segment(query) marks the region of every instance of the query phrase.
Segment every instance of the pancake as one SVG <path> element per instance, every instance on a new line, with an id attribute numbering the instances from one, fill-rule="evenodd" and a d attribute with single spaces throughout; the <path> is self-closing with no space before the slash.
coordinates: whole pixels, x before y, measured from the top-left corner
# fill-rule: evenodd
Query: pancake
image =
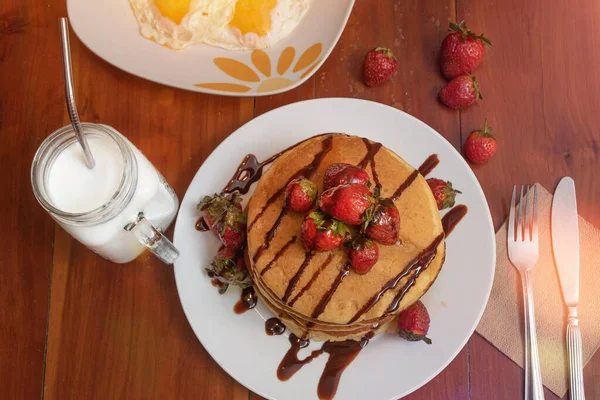
<path id="1" fill-rule="evenodd" d="M 379 333 L 400 312 L 414 303 L 427 291 L 436 278 L 444 262 L 445 248 L 443 229 L 436 203 L 428 184 L 418 171 L 393 152 L 380 144 L 362 138 L 340 134 L 326 134 L 309 139 L 281 154 L 261 178 L 248 206 L 248 221 L 247 266 L 257 292 L 267 306 L 299 337 L 306 337 L 316 340 L 336 340 L 359 339 L 370 332 Z M 322 193 L 324 170 L 332 163 L 346 163 L 360 166 L 366 169 L 374 183 L 381 187 L 381 197 L 392 198 L 400 213 L 400 244 L 389 246 L 379 244 L 379 259 L 370 272 L 362 276 L 350 270 L 345 247 L 330 252 L 306 252 L 301 244 L 300 231 L 304 214 L 290 212 L 284 208 L 284 190 L 289 180 L 302 176 L 314 182 Z"/>

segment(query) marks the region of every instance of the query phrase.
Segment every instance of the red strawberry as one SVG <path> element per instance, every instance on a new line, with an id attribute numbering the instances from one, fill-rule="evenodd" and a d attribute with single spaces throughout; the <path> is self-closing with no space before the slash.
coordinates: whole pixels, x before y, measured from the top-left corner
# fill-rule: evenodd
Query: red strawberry
<path id="1" fill-rule="evenodd" d="M 384 245 L 393 245 L 397 243 L 399 239 L 400 213 L 391 199 L 380 199 L 379 204 L 368 212 L 365 217 L 366 233 L 368 237 Z"/>
<path id="2" fill-rule="evenodd" d="M 317 195 L 317 188 L 315 184 L 309 180 L 299 178 L 301 179 L 295 179 L 289 182 L 285 191 L 285 201 L 286 205 L 290 210 L 303 213 L 309 211 L 314 205 Z"/>
<path id="3" fill-rule="evenodd" d="M 452 79 L 460 75 L 472 73 L 483 59 L 485 48 L 485 44 L 492 46 L 492 43 L 482 35 L 478 35 L 468 30 L 464 20 L 458 25 L 454 23 L 450 23 L 450 32 L 442 42 L 440 56 L 441 70 L 444 76 L 448 79 Z"/>
<path id="4" fill-rule="evenodd" d="M 222 246 L 217 252 L 216 257 L 215 255 L 216 258 L 225 259 L 234 259 L 237 257 L 238 249 Z"/>
<path id="5" fill-rule="evenodd" d="M 426 180 L 432 191 L 437 204 L 438 209 L 441 210 L 448 208 L 453 207 L 455 203 L 455 198 L 457 193 L 461 193 L 460 191 L 453 188 L 451 182 L 447 182 L 440 179 L 435 178 L 431 178 Z"/>
<path id="6" fill-rule="evenodd" d="M 242 247 L 245 241 L 247 216 L 241 209 L 241 195 L 237 192 L 227 195 L 223 195 L 205 196 L 202 201 L 198 204 L 198 208 L 205 213 L 203 218 L 212 231 L 222 242 L 227 247 L 235 249 Z"/>
<path id="7" fill-rule="evenodd" d="M 358 238 L 352 242 L 351 248 L 349 252 L 349 257 L 351 266 L 356 273 L 360 274 L 364 274 L 368 273 L 378 260 L 379 252 L 377 244 L 371 240 L 364 238 Z"/>
<path id="8" fill-rule="evenodd" d="M 455 109 L 467 107 L 474 103 L 477 98 L 482 99 L 482 97 L 475 77 L 468 75 L 462 75 L 455 78 L 439 91 L 439 98 L 442 103 L 451 108 Z"/>
<path id="9" fill-rule="evenodd" d="M 344 184 L 357 183 L 367 185 L 369 181 L 369 176 L 365 170 L 356 166 L 350 164 L 340 163 L 336 163 L 328 166 L 324 175 L 324 190 Z"/>
<path id="10" fill-rule="evenodd" d="M 495 138 L 492 134 L 491 127 L 488 127 L 486 118 L 483 130 L 477 130 L 472 132 L 467 139 L 464 146 L 464 150 L 466 155 L 470 161 L 476 164 L 482 164 L 486 162 L 496 153 L 497 147 L 497 143 Z"/>
<path id="11" fill-rule="evenodd" d="M 219 282 L 219 293 L 224 294 L 230 284 L 236 285 L 244 288 L 251 285 L 251 281 L 247 270 L 245 266 L 244 259 L 242 252 L 238 249 L 227 247 L 221 247 L 217 253 L 211 265 L 207 270 L 210 276 L 214 278 Z"/>
<path id="12" fill-rule="evenodd" d="M 426 336 L 428 332 L 430 324 L 430 318 L 427 310 L 421 301 L 417 301 L 417 302 L 400 313 L 397 320 L 397 324 L 398 334 L 403 338 L 410 341 L 417 341 L 422 340 L 428 344 L 431 344 L 431 340 Z"/>
<path id="13" fill-rule="evenodd" d="M 368 52 L 365 58 L 363 66 L 363 77 L 364 81 L 367 86 L 376 86 L 390 79 L 396 70 L 397 66 L 397 60 L 393 53 L 389 48 L 377 47 L 376 48 Z"/>
<path id="14" fill-rule="evenodd" d="M 331 251 L 340 246 L 350 237 L 350 231 L 346 225 L 342 222 L 328 217 L 324 214 L 320 212 L 312 212 L 304 218 L 301 228 L 301 240 L 304 247 L 307 251 L 314 250 L 321 252 Z"/>
<path id="15" fill-rule="evenodd" d="M 361 184 L 347 184 L 331 188 L 322 193 L 319 202 L 319 206 L 324 212 L 337 219 L 350 225 L 360 225 L 363 221 L 363 215 L 368 208 L 372 205 L 375 200 L 367 187 Z"/>

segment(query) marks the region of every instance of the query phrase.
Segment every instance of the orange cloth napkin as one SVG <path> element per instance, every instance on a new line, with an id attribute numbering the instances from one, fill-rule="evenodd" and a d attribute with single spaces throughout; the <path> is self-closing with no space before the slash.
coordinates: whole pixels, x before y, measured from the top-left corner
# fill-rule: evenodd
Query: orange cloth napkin
<path id="1" fill-rule="evenodd" d="M 558 396 L 563 397 L 569 386 L 569 371 L 566 344 L 566 307 L 563 301 L 559 280 L 553 256 L 550 229 L 550 219 L 552 195 L 538 183 L 540 258 L 532 272 L 537 336 L 542 376 L 544 385 Z M 518 272 L 508 259 L 507 248 L 507 221 L 496 234 L 497 257 L 494 283 L 487 307 L 476 331 L 522 368 L 524 364 L 524 324 L 521 283 Z M 580 304 L 578 311 L 583 343 L 583 362 L 585 366 L 600 345 L 600 296 L 598 296 L 598 284 L 600 284 L 600 256 L 597 251 L 600 246 L 600 231 L 579 216 L 580 244 Z M 594 382 L 583 382 L 591 386 Z"/>

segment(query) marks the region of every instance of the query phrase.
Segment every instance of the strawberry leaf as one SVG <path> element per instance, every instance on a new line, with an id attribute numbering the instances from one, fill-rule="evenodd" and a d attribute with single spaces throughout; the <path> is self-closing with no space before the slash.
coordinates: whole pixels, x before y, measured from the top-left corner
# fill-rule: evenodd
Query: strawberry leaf
<path id="1" fill-rule="evenodd" d="M 229 284 L 225 283 L 219 288 L 218 293 L 221 295 L 223 295 L 227 290 L 229 286 Z"/>
<path id="2" fill-rule="evenodd" d="M 299 183 L 302 189 L 306 194 L 309 198 L 314 199 L 317 197 L 317 189 L 316 185 L 312 182 L 308 180 L 304 179 L 302 179 Z"/>
<path id="3" fill-rule="evenodd" d="M 493 47 L 493 45 L 491 41 L 487 38 L 483 36 L 485 35 L 483 33 L 475 38 L 480 39 L 484 42 L 484 43 L 492 47 Z"/>
<path id="4" fill-rule="evenodd" d="M 474 93 L 476 98 L 483 99 L 482 95 L 480 91 L 478 82 L 477 81 L 475 76 L 468 75 L 472 78 L 471 79 Z"/>
<path id="5" fill-rule="evenodd" d="M 396 58 L 391 49 L 383 47 L 377 47 L 373 50 L 376 52 L 381 52 L 388 58 L 396 60 Z"/>
<path id="6" fill-rule="evenodd" d="M 449 32 L 455 32 L 460 33 L 464 42 L 469 37 L 475 40 L 479 39 L 489 46 L 493 46 L 492 42 L 483 35 L 485 34 L 478 35 L 468 29 L 465 21 L 463 20 L 458 24 L 450 22 L 449 27 Z"/>
<path id="7" fill-rule="evenodd" d="M 380 194 L 381 188 L 378 186 L 376 186 L 373 191 L 373 195 L 375 199 L 379 199 L 380 198 Z"/>
<path id="8" fill-rule="evenodd" d="M 347 225 L 341 221 L 334 219 L 333 218 L 331 225 L 331 229 L 333 233 L 344 238 L 350 237 L 351 233 L 351 232 Z"/>
<path id="9" fill-rule="evenodd" d="M 376 206 L 372 205 L 371 206 L 367 208 L 362 217 L 362 221 L 361 228 L 360 232 L 363 233 L 365 232 L 368 226 L 374 218 L 374 214 Z"/>

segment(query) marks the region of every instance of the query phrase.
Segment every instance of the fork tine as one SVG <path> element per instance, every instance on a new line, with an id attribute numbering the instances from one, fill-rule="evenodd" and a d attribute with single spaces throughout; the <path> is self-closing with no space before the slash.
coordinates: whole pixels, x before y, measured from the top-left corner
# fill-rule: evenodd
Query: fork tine
<path id="1" fill-rule="evenodd" d="M 537 201 L 538 193 L 537 186 L 534 186 L 533 202 L 532 229 L 532 241 L 538 242 L 538 218 Z"/>
<path id="2" fill-rule="evenodd" d="M 517 241 L 522 241 L 524 240 L 523 231 L 523 227 L 524 223 L 523 219 L 523 202 L 524 188 L 522 184 L 521 187 L 519 198 L 519 204 L 518 208 L 516 225 L 517 235 Z"/>
<path id="3" fill-rule="evenodd" d="M 509 212 L 508 233 L 508 241 L 515 241 L 515 216 L 516 194 L 516 185 L 514 185 L 512 195 L 511 203 Z"/>
<path id="4" fill-rule="evenodd" d="M 529 185 L 523 185 L 526 186 L 525 209 L 525 217 L 523 225 L 524 225 L 524 241 L 531 241 L 531 219 L 530 200 L 529 202 L 530 197 L 529 194 L 531 189 Z"/>

